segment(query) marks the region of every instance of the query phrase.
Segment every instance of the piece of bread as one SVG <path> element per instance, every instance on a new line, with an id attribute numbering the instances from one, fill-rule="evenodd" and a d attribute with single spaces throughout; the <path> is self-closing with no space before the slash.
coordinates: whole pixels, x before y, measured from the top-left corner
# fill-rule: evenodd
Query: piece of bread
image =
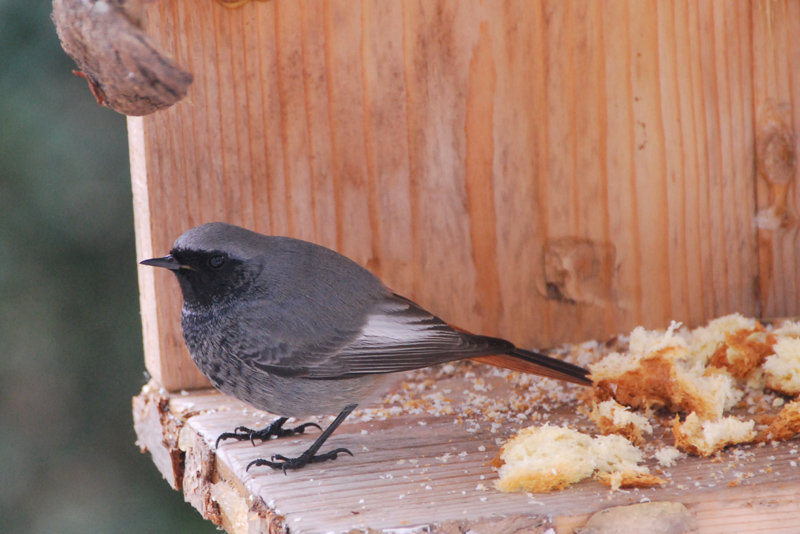
<path id="1" fill-rule="evenodd" d="M 800 394 L 800 338 L 790 337 L 780 337 L 774 345 L 774 354 L 766 358 L 763 364 L 766 380 L 766 386 L 775 391 L 792 396 Z"/>
<path id="2" fill-rule="evenodd" d="M 793 401 L 784 406 L 766 430 L 762 431 L 757 441 L 764 441 L 768 442 L 777 441 L 782 441 L 791 439 L 798 433 L 800 433 L 800 401 Z"/>
<path id="3" fill-rule="evenodd" d="M 754 429 L 755 420 L 741 421 L 734 417 L 730 416 L 711 421 L 702 421 L 695 413 L 691 413 L 682 423 L 677 415 L 673 424 L 673 434 L 675 438 L 676 447 L 692 454 L 708 457 L 730 445 L 753 441 L 757 435 Z"/>
<path id="4" fill-rule="evenodd" d="M 790 439 L 800 432 L 800 399 L 785 406 L 778 415 L 768 415 L 784 400 L 764 391 L 765 387 L 786 395 L 800 395 L 800 322 L 785 322 L 776 328 L 764 326 L 754 319 L 732 314 L 712 321 L 706 326 L 689 331 L 674 322 L 666 332 L 650 331 L 639 326 L 631 334 L 628 349 L 623 352 L 620 345 L 608 349 L 616 351 L 589 365 L 594 386 L 584 398 L 592 408 L 586 414 L 606 436 L 594 438 L 570 429 L 550 426 L 526 428 L 501 448 L 498 488 L 503 491 L 548 491 L 559 489 L 592 475 L 613 488 L 656 485 L 664 482 L 639 464 L 644 454 L 630 442 L 641 445 L 652 431 L 650 422 L 651 408 L 664 408 L 686 416 L 676 416 L 672 426 L 676 447 L 661 447 L 653 455 L 662 467 L 672 467 L 684 453 L 709 457 L 728 446 L 755 441 L 774 441 Z M 770 426 L 759 433 L 755 431 L 755 420 L 741 420 L 725 414 L 743 400 L 738 410 L 746 409 L 761 424 Z M 645 414 L 636 413 L 628 408 L 645 408 Z"/>
<path id="5" fill-rule="evenodd" d="M 754 328 L 744 328 L 724 332 L 724 340 L 718 343 L 717 348 L 708 360 L 709 366 L 724 369 L 733 377 L 739 380 L 747 380 L 754 374 L 770 355 L 774 353 L 773 347 L 776 342 L 775 336 L 767 332 L 764 326 L 756 322 Z"/>
<path id="6" fill-rule="evenodd" d="M 656 450 L 654 457 L 662 467 L 672 467 L 676 465 L 678 459 L 685 455 L 675 447 L 665 446 Z"/>
<path id="7" fill-rule="evenodd" d="M 652 426 L 645 416 L 632 412 L 629 408 L 618 403 L 613 398 L 599 403 L 594 402 L 588 417 L 595 423 L 602 434 L 616 434 L 625 437 L 635 445 L 641 445 L 645 441 L 642 433 L 653 434 Z"/>
<path id="8" fill-rule="evenodd" d="M 734 388 L 732 379 L 725 373 L 705 374 L 705 367 L 695 360 L 685 339 L 675 333 L 679 325 L 674 323 L 665 333 L 651 332 L 639 327 L 632 332 L 629 353 L 625 354 L 614 353 L 590 366 L 596 400 L 604 401 L 613 398 L 621 404 L 637 408 L 665 407 L 673 412 L 696 413 L 705 421 L 720 418 L 723 412 L 741 398 L 741 392 Z"/>
<path id="9" fill-rule="evenodd" d="M 711 320 L 706 326 L 699 326 L 686 334 L 687 341 L 692 350 L 692 360 L 705 366 L 713 355 L 718 351 L 721 344 L 725 343 L 727 335 L 742 330 L 751 330 L 757 327 L 757 321 L 752 318 L 746 318 L 739 313 L 735 313 Z"/>
<path id="10" fill-rule="evenodd" d="M 773 334 L 778 337 L 800 338 L 800 321 L 784 320 L 777 324 L 775 329 L 773 330 Z"/>
<path id="11" fill-rule="evenodd" d="M 635 471 L 616 471 L 609 473 L 599 473 L 594 477 L 605 485 L 610 486 L 612 491 L 622 488 L 645 487 L 650 487 L 658 485 L 667 485 L 667 480 L 652 474 Z"/>
<path id="12" fill-rule="evenodd" d="M 499 478 L 496 482 L 497 489 L 504 492 L 546 492 L 563 489 L 597 472 L 606 473 L 617 471 L 628 471 L 646 474 L 649 469 L 638 465 L 643 459 L 643 453 L 623 437 L 615 435 L 593 437 L 572 429 L 546 424 L 542 426 L 534 426 L 523 429 L 514 437 L 502 446 L 499 457 L 502 464 L 499 470 Z"/>

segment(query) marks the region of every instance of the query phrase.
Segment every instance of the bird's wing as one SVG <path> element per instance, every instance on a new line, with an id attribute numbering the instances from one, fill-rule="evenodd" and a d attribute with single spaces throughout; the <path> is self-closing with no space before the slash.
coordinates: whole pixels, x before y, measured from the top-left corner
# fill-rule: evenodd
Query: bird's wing
<path id="1" fill-rule="evenodd" d="M 274 374 L 319 379 L 345 378 L 410 370 L 470 357 L 514 351 L 515 347 L 509 342 L 499 339 L 460 333 L 443 321 L 412 302 L 398 295 L 390 294 L 372 309 L 358 335 L 336 350 L 325 349 L 297 352 L 278 359 L 272 351 L 267 358 L 262 357 L 250 362 L 256 367 Z"/>
<path id="2" fill-rule="evenodd" d="M 515 349 L 512 344 L 503 340 L 465 334 L 457 331 L 440 319 L 403 297 L 393 295 L 388 299 L 380 303 L 370 315 L 358 338 L 340 351 L 335 359 L 312 370 L 311 377 L 317 378 L 344 377 L 412 370 L 446 362 L 482 355 L 501 353 Z"/>
<path id="3" fill-rule="evenodd" d="M 263 351 L 252 363 L 259 369 L 282 376 L 315 379 L 353 378 L 361 376 L 411 370 L 451 361 L 470 358 L 480 362 L 584 385 L 592 385 L 585 369 L 546 355 L 517 348 L 506 340 L 460 332 L 411 301 L 395 294 L 390 294 L 373 307 L 360 331 L 347 333 L 326 339 L 324 345 L 320 343 L 282 353 L 278 350 Z"/>
<path id="4" fill-rule="evenodd" d="M 412 302 L 397 295 L 392 295 L 391 299 L 381 304 L 371 316 L 359 337 L 339 353 L 335 363 L 343 365 L 327 368 L 321 366 L 315 370 L 319 378 L 330 378 L 329 372 L 341 373 L 334 376 L 353 376 L 411 370 L 441 363 L 468 358 L 479 362 L 575 383 L 586 386 L 592 384 L 585 369 L 540 353 L 519 349 L 510 342 L 503 339 L 471 334 L 457 330 Z"/>

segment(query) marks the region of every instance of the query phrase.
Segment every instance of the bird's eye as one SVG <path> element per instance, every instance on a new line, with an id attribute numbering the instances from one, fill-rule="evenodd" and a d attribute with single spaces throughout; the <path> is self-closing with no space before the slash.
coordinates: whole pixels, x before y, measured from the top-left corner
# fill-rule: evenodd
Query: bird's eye
<path id="1" fill-rule="evenodd" d="M 219 269 L 224 265 L 225 261 L 225 257 L 221 255 L 217 255 L 209 258 L 208 261 L 208 265 L 213 269 Z"/>

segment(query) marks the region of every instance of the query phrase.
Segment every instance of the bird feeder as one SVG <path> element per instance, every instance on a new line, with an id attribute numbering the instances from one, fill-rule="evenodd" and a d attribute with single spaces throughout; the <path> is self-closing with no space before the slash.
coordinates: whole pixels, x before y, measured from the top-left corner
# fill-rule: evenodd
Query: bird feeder
<path id="1" fill-rule="evenodd" d="M 800 303 L 796 129 L 800 121 L 800 3 L 791 0 L 689 1 L 274 0 L 270 1 L 161 0 L 144 4 L 140 29 L 193 79 L 186 97 L 168 109 L 128 120 L 138 259 L 164 255 L 183 230 L 210 221 L 226 221 L 264 233 L 297 237 L 333 248 L 367 267 L 392 288 L 454 324 L 532 349 L 606 338 L 638 327 L 665 328 L 674 320 L 691 327 L 732 312 L 762 318 L 799 315 Z M 231 532 L 302 532 L 429 525 L 464 525 L 500 532 L 534 531 L 546 515 L 557 533 L 583 524 L 588 513 L 642 499 L 596 486 L 534 498 L 497 494 L 473 476 L 487 465 L 479 447 L 496 455 L 495 435 L 456 433 L 453 419 L 427 417 L 430 432 L 423 433 L 386 421 L 378 428 L 353 426 L 356 457 L 341 477 L 245 473 L 235 455 L 258 455 L 243 444 L 225 457 L 211 447 L 217 433 L 252 422 L 239 405 L 205 389 L 182 397 L 174 392 L 209 386 L 188 357 L 180 332 L 180 293 L 169 273 L 139 268 L 146 365 L 155 382 L 135 402 L 140 444 L 150 449 L 163 474 L 205 515 Z M 740 533 L 759 529 L 782 513 L 793 526 L 799 523 L 800 477 L 785 458 L 774 464 L 767 450 L 753 452 L 757 482 L 741 488 L 690 483 L 696 465 L 676 475 L 687 479 L 653 498 L 686 503 L 704 533 L 735 517 Z M 758 469 L 782 472 L 780 477 L 761 476 Z M 416 446 L 414 459 L 402 453 Z"/>

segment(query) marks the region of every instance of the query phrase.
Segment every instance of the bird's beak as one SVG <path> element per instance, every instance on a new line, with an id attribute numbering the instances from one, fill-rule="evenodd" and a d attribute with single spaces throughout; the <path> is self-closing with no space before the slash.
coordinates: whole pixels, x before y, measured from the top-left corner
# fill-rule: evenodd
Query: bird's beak
<path id="1" fill-rule="evenodd" d="M 149 266 L 166 268 L 167 269 L 174 271 L 180 270 L 182 268 L 188 268 L 179 262 L 171 255 L 167 255 L 167 256 L 159 258 L 154 258 L 141 261 L 140 264 Z"/>

